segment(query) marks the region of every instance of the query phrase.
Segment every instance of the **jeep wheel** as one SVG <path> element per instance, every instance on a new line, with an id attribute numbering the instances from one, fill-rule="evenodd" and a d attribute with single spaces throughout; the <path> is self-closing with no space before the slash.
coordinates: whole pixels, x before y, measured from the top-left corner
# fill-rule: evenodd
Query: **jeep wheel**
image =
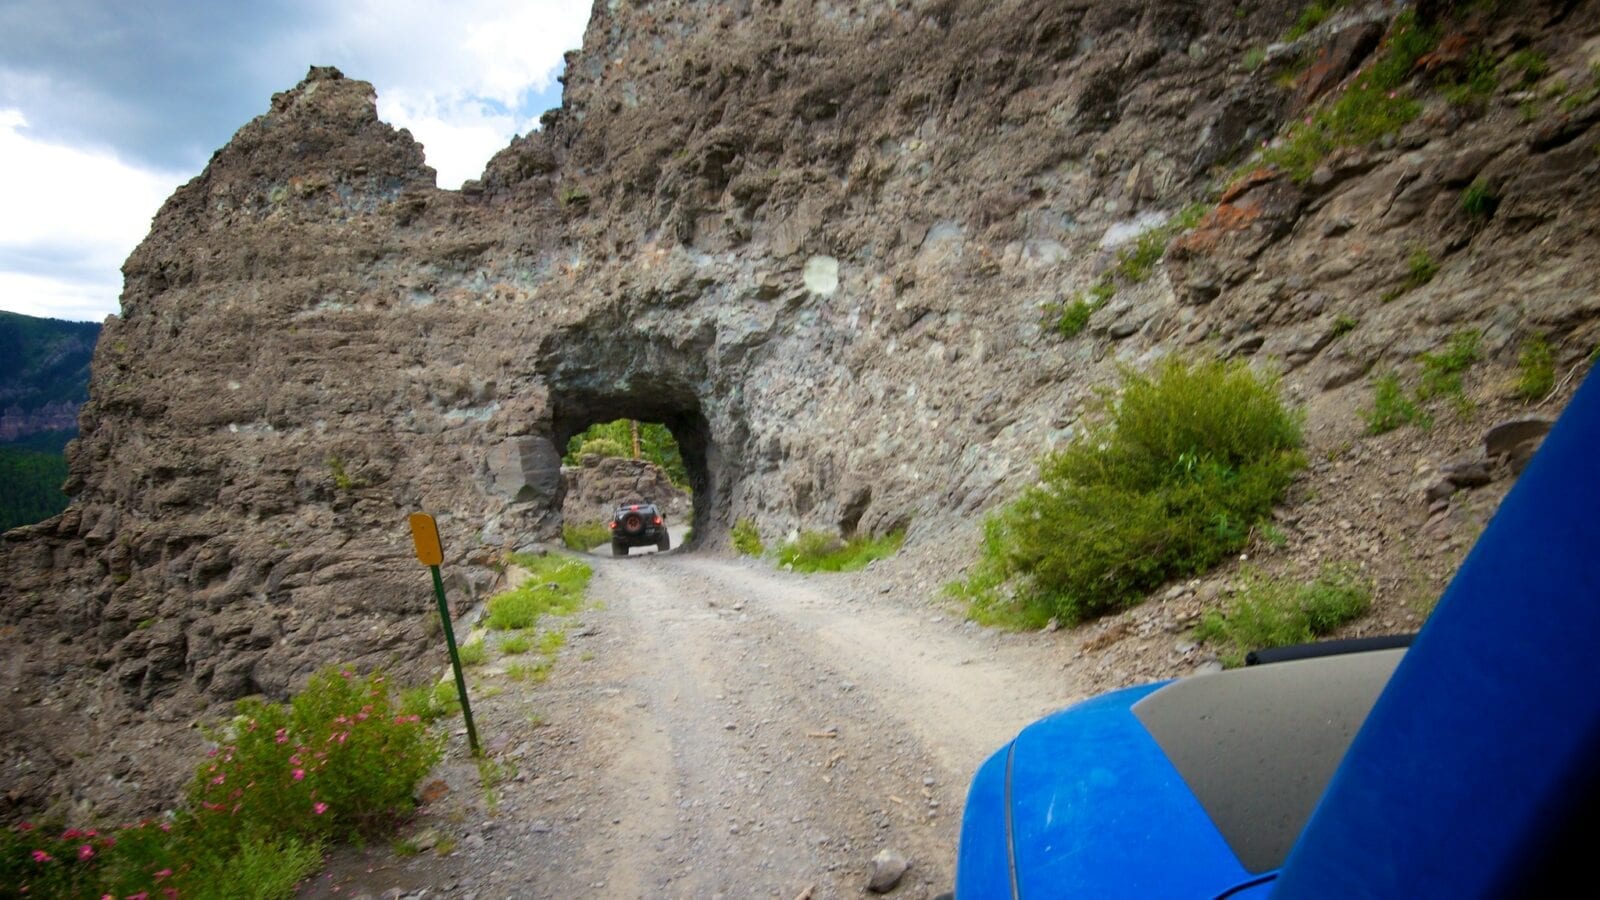
<path id="1" fill-rule="evenodd" d="M 617 557 L 628 556 L 628 546 L 619 542 L 613 541 L 611 547 L 613 556 Z"/>
<path id="2" fill-rule="evenodd" d="M 663 533 L 657 543 L 657 547 L 658 551 L 666 551 L 670 549 L 670 538 L 668 534 Z"/>

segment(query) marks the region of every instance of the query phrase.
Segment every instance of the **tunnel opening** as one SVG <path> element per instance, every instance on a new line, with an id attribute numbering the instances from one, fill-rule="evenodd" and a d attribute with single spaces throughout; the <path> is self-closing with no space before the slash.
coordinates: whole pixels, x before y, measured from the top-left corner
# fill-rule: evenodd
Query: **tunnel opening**
<path id="1" fill-rule="evenodd" d="M 717 451 L 707 419 L 693 390 L 658 382 L 641 389 L 609 388 L 552 389 L 552 440 L 574 463 L 579 462 L 575 440 L 595 427 L 630 421 L 641 424 L 641 443 L 653 436 L 647 426 L 660 426 L 669 437 L 682 466 L 680 475 L 687 483 L 691 515 L 688 521 L 690 540 L 682 542 L 681 531 L 672 545 L 691 551 L 708 533 L 712 525 L 718 487 L 713 475 L 717 467 Z M 627 459 L 632 457 L 632 446 L 623 446 Z M 609 502 L 616 503 L 632 498 L 618 496 Z M 635 499 L 658 500 L 654 496 Z"/>

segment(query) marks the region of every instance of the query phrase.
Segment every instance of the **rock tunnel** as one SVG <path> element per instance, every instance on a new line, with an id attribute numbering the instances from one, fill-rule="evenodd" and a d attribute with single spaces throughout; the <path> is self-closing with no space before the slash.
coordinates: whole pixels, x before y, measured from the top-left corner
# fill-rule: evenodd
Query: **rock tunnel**
<path id="1" fill-rule="evenodd" d="M 711 395 L 703 354 L 690 347 L 682 347 L 641 334 L 598 338 L 590 334 L 560 338 L 542 358 L 548 361 L 541 374 L 549 394 L 549 438 L 558 452 L 564 452 L 569 440 L 592 425 L 622 419 L 665 425 L 678 445 L 693 493 L 692 525 L 695 545 L 727 529 L 729 489 L 737 476 L 733 455 L 727 452 L 727 439 L 713 425 L 716 410 L 725 410 L 733 404 Z"/>

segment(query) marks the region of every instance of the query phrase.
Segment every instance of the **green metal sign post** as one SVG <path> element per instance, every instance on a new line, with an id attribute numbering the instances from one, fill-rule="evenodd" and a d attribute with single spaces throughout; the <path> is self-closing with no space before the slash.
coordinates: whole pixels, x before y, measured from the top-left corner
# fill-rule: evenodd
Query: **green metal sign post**
<path id="1" fill-rule="evenodd" d="M 435 519 L 424 513 L 415 513 L 409 517 L 418 559 L 430 569 L 441 620 L 465 721 L 471 754 L 475 757 L 481 757 L 482 753 L 474 723 L 464 677 L 440 571 L 443 555 Z"/>

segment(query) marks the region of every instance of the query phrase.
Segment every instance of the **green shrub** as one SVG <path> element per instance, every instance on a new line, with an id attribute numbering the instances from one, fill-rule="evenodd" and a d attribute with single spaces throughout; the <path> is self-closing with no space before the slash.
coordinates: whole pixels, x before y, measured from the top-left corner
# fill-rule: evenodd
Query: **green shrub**
<path id="1" fill-rule="evenodd" d="M 541 615 L 568 615 L 579 608 L 592 571 L 589 566 L 577 560 L 555 554 L 540 557 L 523 554 L 513 560 L 531 572 L 530 577 L 517 588 L 492 597 L 488 602 L 487 627 L 496 630 L 510 630 L 527 628 L 536 624 Z"/>
<path id="2" fill-rule="evenodd" d="M 754 521 L 747 518 L 738 520 L 731 530 L 731 536 L 734 547 L 741 555 L 754 556 L 760 556 L 766 551 Z"/>
<path id="3" fill-rule="evenodd" d="M 392 709 L 383 675 L 376 674 L 363 678 L 336 667 L 318 672 L 288 707 L 256 700 L 241 701 L 231 728 L 215 736 L 222 742 L 213 761 L 201 767 L 190 789 L 190 801 L 197 810 L 219 814 L 202 818 L 207 828 L 231 828 L 243 835 L 298 836 L 314 839 L 371 834 L 411 809 L 413 786 L 441 758 L 441 742 L 429 735 L 419 718 Z"/>
<path id="4" fill-rule="evenodd" d="M 950 593 L 969 602 L 975 619 L 1002 624 L 1038 625 L 1053 617 L 1070 623 L 1133 603 L 1168 578 L 1200 572 L 1243 546 L 1253 525 L 1267 513 L 1303 464 L 1299 418 L 1282 405 L 1275 379 L 1254 373 L 1244 364 L 1169 358 L 1149 374 L 1125 371 L 1120 396 L 1108 401 L 1101 424 L 1040 464 L 1040 482 L 986 520 L 980 560 L 967 580 L 950 585 Z"/>
<path id="5" fill-rule="evenodd" d="M 0 896 L 73 897 L 176 897 L 213 899 L 291 897 L 298 882 L 322 867 L 322 846 L 316 842 L 292 837 L 251 836 L 233 845 L 214 840 L 186 810 L 162 822 L 152 820 L 110 829 L 65 828 L 56 823 L 23 823 L 0 830 Z"/>
<path id="6" fill-rule="evenodd" d="M 1406 424 L 1415 424 L 1425 429 L 1433 427 L 1431 417 L 1416 403 L 1407 397 L 1396 373 L 1390 372 L 1376 380 L 1373 407 L 1362 414 L 1367 426 L 1368 433 L 1374 435 L 1386 433 Z"/>
<path id="7" fill-rule="evenodd" d="M 581 552 L 586 552 L 607 544 L 611 537 L 610 529 L 603 522 L 588 522 L 590 523 L 563 524 L 562 535 L 564 544 L 570 549 Z"/>
<path id="8" fill-rule="evenodd" d="M 1255 72 L 1265 63 L 1268 54 L 1266 48 L 1259 46 L 1252 46 L 1244 55 L 1242 62 L 1246 70 L 1250 72 Z"/>
<path id="9" fill-rule="evenodd" d="M 1195 633 L 1198 640 L 1222 644 L 1221 658 L 1227 666 L 1241 665 L 1249 651 L 1308 642 L 1364 614 L 1371 606 L 1372 584 L 1358 575 L 1354 567 L 1329 565 L 1311 583 L 1298 583 L 1286 578 L 1268 578 L 1256 573 L 1247 573 L 1242 586 L 1224 612 L 1215 609 L 1206 613 Z"/>
<path id="10" fill-rule="evenodd" d="M 60 897 L 88 896 L 289 897 L 300 880 L 320 866 L 323 843 L 338 837 L 375 835 L 411 809 L 414 785 L 439 760 L 443 746 L 416 717 L 393 709 L 382 674 L 362 677 L 334 668 L 318 673 L 288 706 L 256 700 L 240 701 L 235 719 L 212 735 L 220 744 L 199 768 L 189 790 L 189 807 L 168 818 L 110 829 L 23 825 L 0 830 L 0 884 L 18 895 Z"/>
<path id="11" fill-rule="evenodd" d="M 530 641 L 523 632 L 506 637 L 500 644 L 500 648 L 503 653 L 509 655 L 517 655 L 527 652 L 530 647 Z"/>
<path id="12" fill-rule="evenodd" d="M 1555 379 L 1554 357 L 1551 348 L 1543 335 L 1533 335 L 1524 342 L 1519 357 L 1519 376 L 1515 391 L 1520 398 L 1528 402 L 1536 402 L 1547 396 L 1554 387 Z"/>
<path id="13" fill-rule="evenodd" d="M 1333 338 L 1337 339 L 1353 331 L 1359 324 L 1359 319 L 1353 316 L 1346 314 L 1340 314 L 1335 320 L 1332 331 Z"/>
<path id="14" fill-rule="evenodd" d="M 825 532 L 807 531 L 801 533 L 796 539 L 781 546 L 778 551 L 778 564 L 805 572 L 835 572 L 859 570 L 875 560 L 892 556 L 904 544 L 904 529 L 879 537 L 856 537 L 847 541 Z"/>

